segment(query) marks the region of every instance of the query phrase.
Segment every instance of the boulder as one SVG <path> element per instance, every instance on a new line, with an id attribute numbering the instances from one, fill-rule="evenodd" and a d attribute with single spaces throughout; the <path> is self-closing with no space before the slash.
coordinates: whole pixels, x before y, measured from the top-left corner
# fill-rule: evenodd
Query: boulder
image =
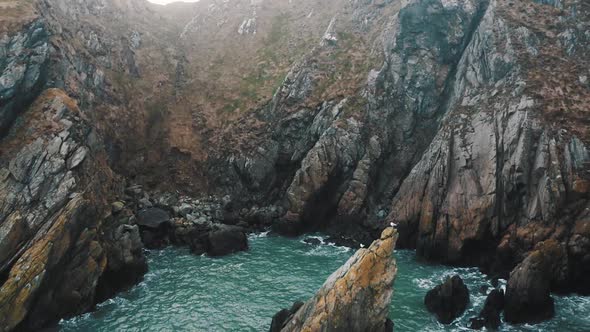
<path id="1" fill-rule="evenodd" d="M 393 254 L 398 235 L 396 230 L 387 227 L 383 232 L 378 240 L 374 241 L 369 248 L 361 248 L 342 266 L 330 276 L 314 297 L 310 299 L 290 318 L 283 323 L 280 331 L 284 332 L 305 331 L 371 331 L 379 332 L 391 330 L 393 325 L 388 319 L 394 280 L 397 273 L 397 266 Z M 284 311 L 279 317 L 275 316 L 275 322 L 287 315 Z M 275 326 L 275 331 L 280 330 Z"/>
<path id="2" fill-rule="evenodd" d="M 460 276 L 456 275 L 447 279 L 444 283 L 437 286 L 426 294 L 424 302 L 426 307 L 429 312 L 434 313 L 437 317 L 438 321 L 444 324 L 450 324 L 466 310 L 467 306 L 470 301 L 469 296 L 469 292 L 466 286 Z"/>
<path id="3" fill-rule="evenodd" d="M 174 209 L 177 210 L 179 215 L 185 218 L 190 214 L 193 212 L 194 208 L 191 204 L 185 203 L 183 203 L 178 207 Z"/>
<path id="4" fill-rule="evenodd" d="M 137 218 L 137 223 L 140 227 L 142 241 L 147 248 L 152 249 L 161 248 L 167 245 L 169 241 L 170 225 L 169 223 L 170 217 L 167 212 L 159 208 L 149 208 L 139 211 Z"/>
<path id="5" fill-rule="evenodd" d="M 270 329 L 270 332 L 280 332 L 285 323 L 296 313 L 299 308 L 305 304 L 299 300 L 292 305 L 291 309 L 283 309 L 278 312 L 273 316 Z"/>
<path id="6" fill-rule="evenodd" d="M 105 240 L 105 250 L 107 257 L 107 266 L 104 272 L 101 276 L 98 281 L 96 292 L 96 298 L 97 302 L 101 302 L 115 295 L 117 291 L 124 289 L 136 284 L 142 280 L 144 275 L 148 270 L 147 261 L 144 254 L 138 226 L 121 223 L 118 227 L 114 228 L 107 236 Z"/>
<path id="7" fill-rule="evenodd" d="M 213 231 L 208 234 L 208 244 L 207 253 L 211 256 L 222 256 L 241 251 L 244 251 L 248 249 L 248 242 L 247 237 L 242 228 L 227 226 L 214 231 Z"/>
<path id="8" fill-rule="evenodd" d="M 149 228 L 159 228 L 162 224 L 167 223 L 170 219 L 169 213 L 162 209 L 158 208 L 150 208 L 142 210 L 138 213 L 138 225 Z"/>
<path id="9" fill-rule="evenodd" d="M 565 278 L 567 267 L 567 253 L 563 245 L 552 239 L 538 244 L 521 263 L 514 268 L 509 277 L 506 294 L 505 315 L 506 322 L 517 323 L 535 323 L 552 318 L 554 314 L 554 302 L 550 295 L 552 283 L 556 284 Z"/>
<path id="10" fill-rule="evenodd" d="M 504 307 L 504 294 L 503 290 L 493 289 L 488 295 L 484 304 L 484 306 L 478 317 L 471 319 L 471 324 L 470 328 L 475 329 L 480 329 L 484 327 L 490 330 L 496 330 L 501 326 L 501 321 L 500 314 Z"/>

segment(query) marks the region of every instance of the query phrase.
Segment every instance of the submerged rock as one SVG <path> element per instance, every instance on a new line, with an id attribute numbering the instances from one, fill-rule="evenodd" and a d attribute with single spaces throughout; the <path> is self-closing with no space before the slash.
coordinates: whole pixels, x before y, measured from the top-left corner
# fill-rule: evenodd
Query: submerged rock
<path id="1" fill-rule="evenodd" d="M 311 238 L 306 238 L 302 241 L 305 242 L 305 243 L 313 246 L 317 246 L 322 244 L 322 241 L 320 239 L 316 238 L 315 238 L 309 237 Z"/>
<path id="2" fill-rule="evenodd" d="M 465 311 L 469 302 L 469 292 L 466 286 L 460 276 L 456 275 L 447 279 L 444 283 L 437 286 L 426 294 L 424 302 L 428 311 L 434 313 L 437 317 L 438 321 L 444 324 L 450 324 Z"/>
<path id="3" fill-rule="evenodd" d="M 314 297 L 309 300 L 290 318 L 284 321 L 280 332 L 299 331 L 386 331 L 392 328 L 392 322 L 387 319 L 393 291 L 393 283 L 398 270 L 393 254 L 398 235 L 394 228 L 386 228 L 379 239 L 374 241 L 368 249 L 361 248 L 346 263 L 330 276 Z M 275 316 L 275 322 L 287 314 L 283 312 Z M 275 326 L 275 331 L 280 330 Z"/>

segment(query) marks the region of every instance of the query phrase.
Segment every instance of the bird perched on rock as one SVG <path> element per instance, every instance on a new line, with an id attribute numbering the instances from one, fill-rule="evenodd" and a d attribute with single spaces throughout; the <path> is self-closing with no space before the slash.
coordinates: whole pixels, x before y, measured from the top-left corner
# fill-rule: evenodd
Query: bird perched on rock
<path id="1" fill-rule="evenodd" d="M 398 225 L 395 223 L 391 222 L 390 225 L 392 227 L 396 228 Z"/>
<path id="2" fill-rule="evenodd" d="M 360 246 L 362 248 L 366 247 L 364 245 L 364 244 L 361 243 Z"/>

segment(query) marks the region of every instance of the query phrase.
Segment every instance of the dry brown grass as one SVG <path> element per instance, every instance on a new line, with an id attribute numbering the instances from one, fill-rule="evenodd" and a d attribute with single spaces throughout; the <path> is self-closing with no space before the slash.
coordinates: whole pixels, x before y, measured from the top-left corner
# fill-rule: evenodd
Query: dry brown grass
<path id="1" fill-rule="evenodd" d="M 573 55 L 569 55 L 565 52 L 558 35 L 569 29 L 575 30 L 580 29 L 580 22 L 582 30 L 590 28 L 590 4 L 586 2 L 578 3 L 578 13 L 576 18 L 571 18 L 567 7 L 572 1 L 565 1 L 566 9 L 562 10 L 546 5 L 537 4 L 531 1 L 502 1 L 501 12 L 509 18 L 509 22 L 513 27 L 524 26 L 534 33 L 539 39 L 539 55 L 533 56 L 526 51 L 525 46 L 516 42 L 515 47 L 526 77 L 527 86 L 526 90 L 527 94 L 534 96 L 546 123 L 557 130 L 564 129 L 583 140 L 586 144 L 590 144 L 590 90 L 588 83 L 584 84 L 580 81 L 580 76 L 590 74 L 590 60 L 587 52 L 589 47 L 580 42 L 577 50 Z"/>
<path id="2" fill-rule="evenodd" d="M 18 30 L 23 26 L 29 23 L 37 17 L 37 14 L 33 4 L 33 0 L 0 0 L 0 34 L 11 33 Z"/>

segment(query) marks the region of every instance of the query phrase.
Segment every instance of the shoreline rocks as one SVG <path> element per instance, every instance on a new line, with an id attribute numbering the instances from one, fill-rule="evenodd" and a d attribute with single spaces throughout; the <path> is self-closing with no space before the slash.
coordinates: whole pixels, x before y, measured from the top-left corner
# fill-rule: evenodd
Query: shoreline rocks
<path id="1" fill-rule="evenodd" d="M 283 309 L 278 312 L 273 316 L 269 332 L 280 332 L 283 327 L 293 316 L 304 304 L 303 302 L 297 300 L 290 309 Z"/>
<path id="2" fill-rule="evenodd" d="M 553 239 L 539 243 L 534 249 L 511 273 L 508 281 L 506 293 L 505 316 L 506 321 L 512 323 L 537 323 L 552 318 L 555 312 L 551 291 L 552 285 L 558 285 L 564 282 L 567 274 L 567 254 L 564 246 Z"/>
<path id="3" fill-rule="evenodd" d="M 223 256 L 242 251 L 248 250 L 248 244 L 247 233 L 249 225 L 245 222 L 235 222 L 240 218 L 240 214 L 227 219 L 228 212 L 231 208 L 231 201 L 229 197 L 224 197 L 221 201 L 211 196 L 207 199 L 195 199 L 188 197 L 179 197 L 175 194 L 167 193 L 156 193 L 151 195 L 139 185 L 132 185 L 125 190 L 129 194 L 130 206 L 138 209 L 136 222 L 140 229 L 142 242 L 149 249 L 160 249 L 169 245 L 182 246 L 188 246 L 194 255 L 208 254 L 213 257 Z M 242 226 L 235 226 L 236 223 Z"/>
<path id="4" fill-rule="evenodd" d="M 211 256 L 225 256 L 236 252 L 248 250 L 248 242 L 246 234 L 240 227 L 230 226 L 226 226 L 213 231 L 208 234 L 208 242 L 209 246 L 207 249 L 207 253 Z"/>
<path id="5" fill-rule="evenodd" d="M 444 283 L 438 285 L 427 293 L 424 300 L 425 305 L 428 311 L 435 314 L 438 321 L 444 324 L 450 324 L 464 313 L 470 301 L 469 296 L 469 292 L 466 286 L 460 276 L 456 275 L 446 279 Z"/>
<path id="6" fill-rule="evenodd" d="M 501 323 L 501 319 L 500 315 L 504 307 L 504 290 L 493 289 L 486 298 L 483 309 L 481 311 L 478 317 L 470 319 L 470 328 L 478 330 L 484 327 L 489 330 L 496 330 L 500 327 Z"/>
<path id="7" fill-rule="evenodd" d="M 292 332 L 299 331 L 368 331 L 381 332 L 391 330 L 393 325 L 388 318 L 393 290 L 393 285 L 397 272 L 397 267 L 394 255 L 394 250 L 398 235 L 396 230 L 392 228 L 386 228 L 379 239 L 374 241 L 369 248 L 360 249 L 341 267 L 331 275 L 317 293 L 289 317 L 285 319 L 291 312 L 280 311 L 275 317 L 272 331 Z M 284 320 L 279 330 L 278 325 L 280 320 Z"/>

